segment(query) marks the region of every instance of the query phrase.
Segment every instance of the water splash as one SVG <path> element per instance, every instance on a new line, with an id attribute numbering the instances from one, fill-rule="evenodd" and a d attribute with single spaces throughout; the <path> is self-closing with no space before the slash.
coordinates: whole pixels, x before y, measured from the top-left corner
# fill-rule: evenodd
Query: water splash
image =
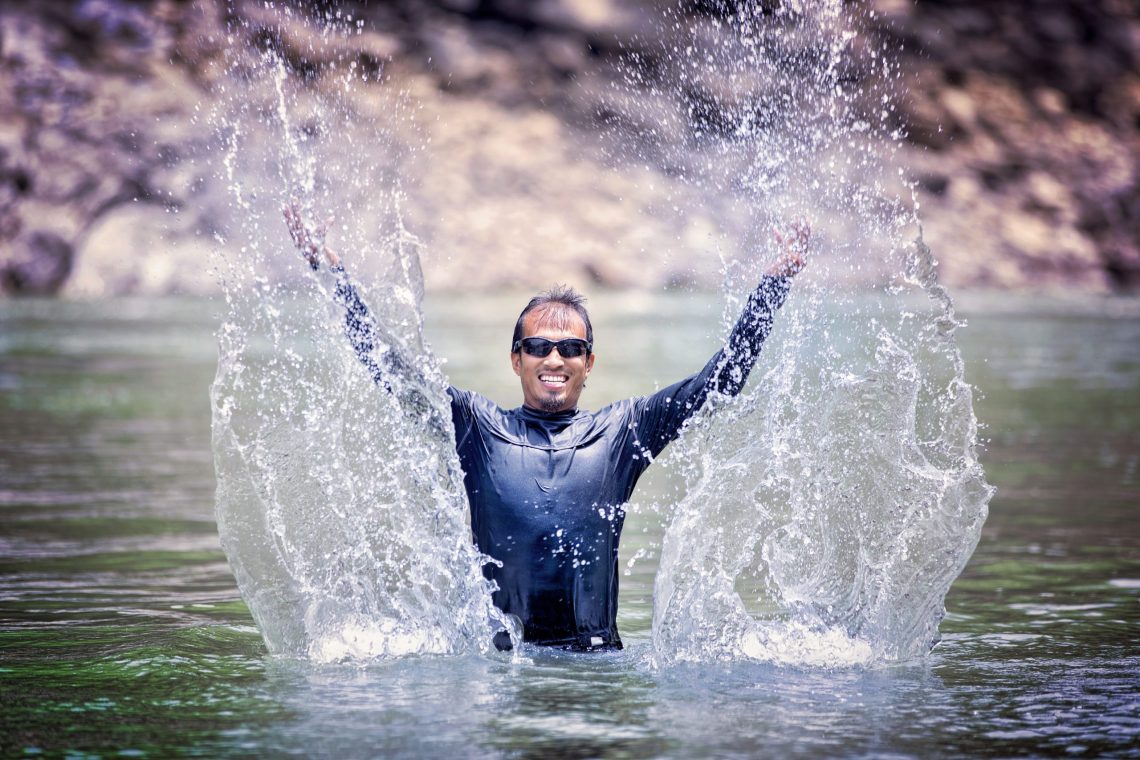
<path id="1" fill-rule="evenodd" d="M 398 172 L 400 97 L 381 90 L 369 94 L 388 103 L 383 122 L 360 113 L 346 98 L 357 87 L 381 88 L 349 60 L 333 55 L 322 64 L 333 87 L 308 86 L 269 28 L 262 51 L 232 53 L 227 89 L 212 119 L 222 145 L 220 168 L 230 189 L 233 218 L 221 266 L 227 311 L 219 335 L 219 364 L 212 392 L 218 528 L 240 588 L 271 652 L 323 662 L 418 654 L 489 650 L 494 632 L 511 626 L 491 604 L 490 587 L 480 571 L 485 561 L 472 544 L 444 379 L 438 362 L 423 340 L 420 304 L 423 292 L 418 243 L 401 225 Z M 378 326 L 378 351 L 395 350 L 404 360 L 386 373 L 390 393 L 376 387 L 343 335 L 343 309 L 334 303 L 334 275 L 326 271 L 314 278 L 285 233 L 280 207 L 292 197 L 301 198 L 311 218 L 332 209 L 341 216 L 336 239 L 351 252 L 354 274 L 367 284 L 370 272 L 383 272 L 379 285 L 364 287 Z M 334 46 L 357 27 L 338 13 L 329 15 L 315 42 Z"/>
<path id="2" fill-rule="evenodd" d="M 826 666 L 906 660 L 925 654 L 937 640 L 944 597 L 977 543 L 991 493 L 975 454 L 976 423 L 954 332 L 958 325 L 949 296 L 937 283 L 933 258 L 921 239 L 905 240 L 917 228 L 916 206 L 889 163 L 903 136 L 896 122 L 895 57 L 859 35 L 860 9 L 829 1 L 817 3 L 731 3 L 705 21 L 675 13 L 674 36 L 650 76 L 643 57 L 633 56 L 626 82 L 626 122 L 657 121 L 681 113 L 689 140 L 648 141 L 633 149 L 639 160 L 673 166 L 689 186 L 703 189 L 705 205 L 721 206 L 744 220 L 743 247 L 769 251 L 767 255 L 724 253 L 725 333 L 771 253 L 760 238 L 771 225 L 803 215 L 816 225 L 818 250 L 785 308 L 750 391 L 733 401 L 710 404 L 666 461 L 683 472 L 688 492 L 668 516 L 655 588 L 653 644 L 655 662 L 751 659 Z"/>
<path id="3" fill-rule="evenodd" d="M 904 660 L 924 654 L 936 639 L 945 594 L 978 540 L 990 493 L 975 456 L 976 425 L 954 334 L 959 322 L 917 232 L 915 206 L 889 161 L 900 145 L 894 58 L 859 36 L 859 6 L 826 3 L 727 4 L 721 14 L 697 21 L 678 12 L 668 17 L 673 32 L 650 67 L 644 53 L 633 55 L 612 109 L 638 141 L 625 155 L 677 181 L 679 207 L 710 209 L 746 251 L 764 250 L 770 226 L 800 216 L 814 221 L 819 251 L 795 287 L 749 391 L 734 401 L 714 401 L 665 460 L 687 480 L 687 495 L 668 509 L 655 592 L 653 648 L 655 662 L 752 659 L 825 666 Z M 216 115 L 235 218 L 222 267 L 227 309 L 213 394 L 219 529 L 242 591 L 272 651 L 324 661 L 438 652 L 485 650 L 501 621 L 473 546 L 439 364 L 422 340 L 418 244 L 401 225 L 399 98 L 362 116 L 352 93 L 381 79 L 335 56 L 326 63 L 340 87 L 313 87 L 269 34 L 261 54 L 234 60 L 225 106 Z M 330 208 L 341 214 L 337 235 L 368 291 L 385 344 L 398 348 L 409 371 L 392 376 L 392 393 L 379 392 L 345 344 L 328 274 L 313 279 L 290 247 L 278 209 L 291 194 L 301 196 L 311 218 Z M 725 333 L 769 257 L 724 251 Z M 316 42 L 352 33 L 352 20 L 328 19 Z"/>

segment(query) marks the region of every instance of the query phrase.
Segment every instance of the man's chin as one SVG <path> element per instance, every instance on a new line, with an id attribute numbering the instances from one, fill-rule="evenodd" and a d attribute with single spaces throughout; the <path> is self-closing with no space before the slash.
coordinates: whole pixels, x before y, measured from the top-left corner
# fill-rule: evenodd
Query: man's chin
<path id="1" fill-rule="evenodd" d="M 543 397 L 540 401 L 541 408 L 547 412 L 557 412 L 562 411 L 573 405 L 567 405 L 567 395 L 564 393 L 557 393 L 559 394 L 550 395 Z"/>
<path id="2" fill-rule="evenodd" d="M 549 412 L 555 412 L 562 411 L 563 407 L 563 399 L 559 398 L 546 398 L 541 401 L 542 410 Z"/>

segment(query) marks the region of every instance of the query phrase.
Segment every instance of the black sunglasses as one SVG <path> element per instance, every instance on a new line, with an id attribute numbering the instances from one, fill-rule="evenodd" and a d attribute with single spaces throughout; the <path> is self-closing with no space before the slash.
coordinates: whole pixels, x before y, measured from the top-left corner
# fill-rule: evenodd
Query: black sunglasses
<path id="1" fill-rule="evenodd" d="M 562 358 L 574 358 L 589 354 L 592 348 L 591 344 L 584 340 L 575 338 L 562 339 L 556 342 L 540 337 L 528 337 L 515 342 L 511 353 L 517 352 L 521 349 L 526 354 L 537 357 L 547 357 L 555 347 Z"/>

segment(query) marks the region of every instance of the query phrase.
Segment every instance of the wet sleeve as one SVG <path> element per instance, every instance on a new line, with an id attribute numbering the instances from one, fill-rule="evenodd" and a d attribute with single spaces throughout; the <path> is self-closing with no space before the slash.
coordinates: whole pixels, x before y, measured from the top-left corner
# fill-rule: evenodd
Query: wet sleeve
<path id="1" fill-rule="evenodd" d="M 372 357 L 377 340 L 376 323 L 351 280 L 342 266 L 338 265 L 331 268 L 336 276 L 335 301 L 345 308 L 345 334 L 358 358 L 368 371 L 374 382 L 391 392 L 391 386 L 385 381 L 383 371 L 378 362 Z"/>
<path id="2" fill-rule="evenodd" d="M 678 436 L 685 422 L 699 410 L 713 391 L 730 396 L 738 395 L 745 385 L 749 374 L 759 355 L 763 344 L 770 333 L 776 310 L 785 302 L 790 286 L 790 278 L 764 276 L 758 286 L 750 295 L 746 305 L 723 348 L 716 353 L 700 372 L 639 401 L 635 414 L 638 441 L 655 457 Z"/>
<path id="3" fill-rule="evenodd" d="M 419 374 L 419 370 L 415 368 L 400 351 L 393 340 L 386 340 L 355 286 L 342 266 L 331 267 L 336 276 L 335 301 L 345 308 L 344 331 L 359 361 L 364 365 L 375 383 L 391 393 L 393 389 L 390 377 L 411 377 Z"/>
<path id="4" fill-rule="evenodd" d="M 420 369 L 402 353 L 395 339 L 386 335 L 371 313 L 342 266 L 331 267 L 336 277 L 335 299 L 345 310 L 344 331 L 358 359 L 376 384 L 397 398 L 403 408 L 433 429 L 442 432 L 448 425 L 432 400 L 432 392 Z M 453 424 L 458 431 L 461 422 L 469 428 L 473 420 L 471 395 L 448 386 Z"/>
<path id="5" fill-rule="evenodd" d="M 461 451 L 468 435 L 475 425 L 472 405 L 473 393 L 448 386 L 448 394 L 451 407 L 453 425 L 456 434 L 457 448 Z"/>

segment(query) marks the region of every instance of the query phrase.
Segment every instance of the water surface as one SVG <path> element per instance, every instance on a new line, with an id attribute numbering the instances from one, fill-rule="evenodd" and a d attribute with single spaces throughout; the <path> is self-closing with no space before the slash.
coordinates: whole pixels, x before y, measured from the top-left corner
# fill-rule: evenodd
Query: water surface
<path id="1" fill-rule="evenodd" d="M 529 650 L 521 663 L 495 657 L 430 657 L 323 667 L 269 657 L 237 590 L 216 538 L 208 392 L 215 370 L 219 304 L 199 301 L 124 301 L 102 304 L 20 301 L 0 304 L 0 679 L 0 753 L 187 754 L 210 756 L 263 754 L 629 757 L 883 755 L 1135 755 L 1140 753 L 1140 634 L 1140 520 L 1137 516 L 1140 426 L 1140 309 L 1134 301 L 1009 299 L 977 296 L 960 305 L 970 324 L 958 333 L 970 380 L 977 386 L 987 479 L 998 487 L 980 545 L 948 597 L 942 642 L 925 662 L 887 668 L 824 670 L 741 663 L 651 668 L 648 661 L 655 555 L 639 557 L 623 580 L 619 625 L 628 649 L 596 658 Z M 600 294 L 593 301 L 599 363 L 583 401 L 590 407 L 666 384 L 696 369 L 716 347 L 720 302 L 709 296 Z M 519 393 L 507 360 L 507 333 L 522 300 L 520 296 L 428 299 L 428 333 L 452 381 L 513 406 Z M 656 545 L 661 522 L 647 506 L 677 486 L 674 474 L 653 468 L 640 485 L 623 540 L 622 564 Z"/>

